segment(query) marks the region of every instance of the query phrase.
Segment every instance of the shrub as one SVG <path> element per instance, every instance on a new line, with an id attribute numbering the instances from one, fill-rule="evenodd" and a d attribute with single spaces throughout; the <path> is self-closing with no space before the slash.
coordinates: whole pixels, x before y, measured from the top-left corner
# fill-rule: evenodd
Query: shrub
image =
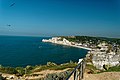
<path id="1" fill-rule="evenodd" d="M 16 74 L 18 72 L 14 69 L 16 68 L 8 67 L 2 67 L 0 70 L 0 72 L 11 74 Z"/>
<path id="2" fill-rule="evenodd" d="M 66 72 L 56 73 L 46 75 L 45 80 L 66 80 L 66 79 L 70 74 L 72 72 L 68 71 L 64 71 Z"/>
<path id="3" fill-rule="evenodd" d="M 120 66 L 113 66 L 115 67 L 111 67 L 106 71 L 109 72 L 113 72 L 111 71 L 120 72 Z"/>
<path id="4" fill-rule="evenodd" d="M 17 75 L 21 76 L 25 74 L 25 71 L 23 67 L 16 67 L 17 73 L 18 71 Z"/>
<path id="5" fill-rule="evenodd" d="M 106 71 L 107 70 L 110 68 L 110 65 L 103 65 L 103 67 Z"/>
<path id="6" fill-rule="evenodd" d="M 58 65 L 52 62 L 47 62 L 47 66 L 55 66 Z"/>

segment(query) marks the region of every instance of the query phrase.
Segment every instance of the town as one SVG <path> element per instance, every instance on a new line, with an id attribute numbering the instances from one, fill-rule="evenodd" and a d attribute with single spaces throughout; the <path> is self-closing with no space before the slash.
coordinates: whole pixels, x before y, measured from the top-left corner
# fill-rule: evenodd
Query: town
<path id="1" fill-rule="evenodd" d="M 88 50 L 88 54 L 85 56 L 89 56 L 92 55 L 91 63 L 98 69 L 102 69 L 100 70 L 106 69 L 106 65 L 109 69 L 109 67 L 120 65 L 120 46 L 117 41 L 120 41 L 120 40 L 115 41 L 114 39 L 114 41 L 110 41 L 107 39 L 101 38 L 96 40 L 94 37 L 90 37 L 82 36 L 83 37 L 79 36 L 81 37 L 77 36 L 70 36 L 68 37 L 51 37 L 53 38 L 46 40 L 48 39 L 44 39 L 41 41 L 45 42 L 49 42 L 57 44 L 70 46 L 74 47 L 81 48 Z"/>

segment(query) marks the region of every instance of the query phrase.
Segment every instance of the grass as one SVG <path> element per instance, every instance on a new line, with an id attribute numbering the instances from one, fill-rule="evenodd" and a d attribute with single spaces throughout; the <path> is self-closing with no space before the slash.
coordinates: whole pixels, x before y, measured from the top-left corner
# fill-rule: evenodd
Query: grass
<path id="1" fill-rule="evenodd" d="M 115 66 L 111 67 L 107 70 L 100 70 L 93 66 L 94 65 L 87 64 L 86 67 L 87 71 L 88 70 L 90 71 L 87 73 L 93 74 L 97 74 L 105 72 L 120 72 L 120 66 Z"/>
<path id="2" fill-rule="evenodd" d="M 50 70 L 62 70 L 68 68 L 75 68 L 77 65 L 77 63 L 63 63 L 65 64 L 55 65 L 47 65 L 37 66 L 36 69 L 35 67 L 33 71 L 35 72 L 39 72 L 40 71 L 49 69 Z"/>
<path id="3" fill-rule="evenodd" d="M 4 67 L 0 65 L 0 72 L 5 73 L 12 74 L 21 75 L 21 76 L 25 74 L 29 74 L 34 72 L 38 72 L 44 70 L 61 70 L 65 69 L 70 68 L 71 70 L 77 66 L 77 63 L 71 61 L 68 63 L 66 63 L 58 65 L 52 62 L 48 62 L 46 65 L 42 65 L 30 66 L 31 65 L 24 67 L 26 68 L 20 67 L 15 67 L 17 68 L 9 67 Z M 105 72 L 120 72 L 120 66 L 117 66 L 111 67 L 107 70 L 99 70 L 91 64 L 86 64 L 86 70 L 90 71 L 87 73 L 95 74 Z"/>
<path id="4" fill-rule="evenodd" d="M 108 72 L 120 72 L 120 66 L 113 66 L 115 67 L 111 67 L 107 70 L 105 71 Z"/>
<path id="5" fill-rule="evenodd" d="M 92 74 L 96 74 L 101 71 L 99 70 L 91 64 L 86 64 L 86 70 L 88 70 L 88 72 L 86 73 Z"/>
<path id="6" fill-rule="evenodd" d="M 49 70 L 47 69 L 52 70 L 62 70 L 68 68 L 73 68 L 78 65 L 77 64 L 77 63 L 71 61 L 68 63 L 66 63 L 58 65 L 52 62 L 49 62 L 45 65 L 41 65 L 31 66 L 29 65 L 24 68 L 22 67 L 18 67 L 14 68 L 12 67 L 2 67 L 4 66 L 0 65 L 0 72 L 5 73 L 12 74 L 21 75 L 21 76 L 25 74 L 29 74 L 34 72 L 38 72 L 44 70 Z"/>

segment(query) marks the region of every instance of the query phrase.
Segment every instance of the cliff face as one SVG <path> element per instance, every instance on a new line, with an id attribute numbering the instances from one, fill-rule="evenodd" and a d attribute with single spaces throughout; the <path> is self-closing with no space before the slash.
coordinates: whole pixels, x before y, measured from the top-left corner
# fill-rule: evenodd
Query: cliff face
<path id="1" fill-rule="evenodd" d="M 120 54 L 112 54 L 106 53 L 96 52 L 93 56 L 92 61 L 94 66 L 99 69 L 104 69 L 105 64 L 106 65 L 110 67 L 118 65 L 120 61 Z"/>
<path id="2" fill-rule="evenodd" d="M 101 38 L 93 37 L 81 36 L 78 36 L 74 37 L 54 37 L 51 39 L 47 40 L 43 40 L 43 42 L 50 42 L 58 44 L 66 45 L 75 47 L 82 48 L 89 50 L 91 51 L 88 53 L 92 53 L 93 54 L 91 60 L 91 61 L 96 68 L 99 69 L 104 69 L 104 66 L 108 66 L 110 67 L 115 66 L 120 64 L 120 49 L 119 40 L 115 39 L 111 39 Z"/>
<path id="3" fill-rule="evenodd" d="M 97 69 L 102 69 L 100 70 L 105 69 L 105 66 L 110 67 L 115 66 L 120 64 L 120 52 L 118 51 L 119 52 L 112 51 L 108 51 L 108 47 L 106 45 L 106 49 L 105 46 L 103 46 L 99 49 L 94 49 L 91 51 L 89 51 L 89 54 L 92 54 L 92 56 L 91 60 L 93 64 Z"/>

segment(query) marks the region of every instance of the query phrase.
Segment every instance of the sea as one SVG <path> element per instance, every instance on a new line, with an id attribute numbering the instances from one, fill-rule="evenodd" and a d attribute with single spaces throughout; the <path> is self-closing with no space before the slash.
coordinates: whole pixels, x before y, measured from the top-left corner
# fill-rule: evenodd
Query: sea
<path id="1" fill-rule="evenodd" d="M 52 37 L 38 37 L 22 36 L 0 36 L 0 65 L 4 66 L 19 67 L 17 66 L 22 67 L 24 67 L 28 65 L 33 65 L 31 66 L 39 65 L 43 65 L 47 63 L 48 62 L 53 62 L 57 64 L 60 64 L 70 62 L 70 60 L 75 62 L 79 62 L 77 61 L 81 58 L 84 58 L 88 51 L 84 49 L 77 48 L 68 46 L 55 44 L 51 43 L 48 43 L 42 42 L 42 39 L 48 39 Z"/>

